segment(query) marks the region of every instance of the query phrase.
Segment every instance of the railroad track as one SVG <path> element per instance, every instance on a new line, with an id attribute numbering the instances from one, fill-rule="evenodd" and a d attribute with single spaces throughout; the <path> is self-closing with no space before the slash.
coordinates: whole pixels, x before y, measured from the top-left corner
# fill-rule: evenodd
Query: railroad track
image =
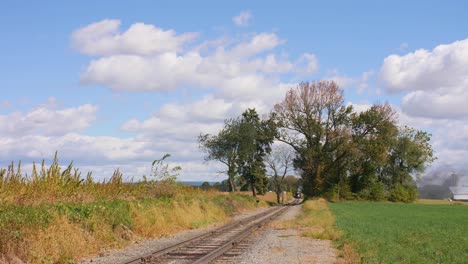
<path id="1" fill-rule="evenodd" d="M 208 263 L 216 259 L 233 248 L 246 238 L 253 232 L 282 213 L 287 210 L 288 206 L 276 206 L 265 211 L 249 217 L 245 219 L 236 221 L 209 232 L 203 234 L 173 245 L 153 252 L 144 256 L 142 256 L 121 263 L 123 264 L 150 263 Z M 298 198 L 287 205 L 293 205 L 299 203 Z"/>

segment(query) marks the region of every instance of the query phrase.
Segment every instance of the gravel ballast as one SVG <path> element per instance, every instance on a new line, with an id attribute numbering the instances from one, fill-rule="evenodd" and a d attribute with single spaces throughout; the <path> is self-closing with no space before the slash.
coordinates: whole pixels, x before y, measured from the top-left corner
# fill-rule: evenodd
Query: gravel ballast
<path id="1" fill-rule="evenodd" d="M 109 250 L 101 253 L 95 256 L 84 258 L 79 262 L 83 264 L 112 264 L 121 263 L 150 253 L 158 250 L 181 242 L 219 227 L 227 223 L 219 223 L 211 225 L 208 227 L 184 231 L 167 237 L 143 240 L 122 249 Z M 239 220 L 268 209 L 269 208 L 260 208 L 260 209 L 247 213 L 233 217 L 233 220 Z"/>
<path id="2" fill-rule="evenodd" d="M 266 227 L 252 236 L 249 240 L 249 245 L 227 263 L 275 263 L 336 263 L 336 251 L 332 246 L 330 241 L 308 238 L 300 236 L 300 231 L 292 229 L 274 229 L 274 222 L 270 227 Z M 218 224 L 205 228 L 185 231 L 172 236 L 158 239 L 148 239 L 123 249 L 110 251 L 102 253 L 98 256 L 82 260 L 80 263 L 92 264 L 91 263 L 107 264 L 121 263 L 125 260 L 129 260 L 177 243 L 209 231 L 218 227 L 222 224 Z M 279 221 L 292 219 L 298 215 L 301 210 L 301 204 L 290 208 L 275 221 Z M 266 209 L 262 209 L 235 217 L 234 219 L 242 219 Z"/>
<path id="3" fill-rule="evenodd" d="M 300 231 L 292 229 L 280 229 L 268 228 L 255 239 L 255 243 L 250 246 L 243 254 L 236 258 L 235 263 L 286 263 L 291 264 L 298 263 L 336 263 L 336 251 L 331 244 L 331 241 L 302 237 L 300 235 Z M 298 205 L 291 208 L 284 214 L 280 216 L 277 220 L 287 220 L 296 217 L 300 212 L 302 205 Z"/>

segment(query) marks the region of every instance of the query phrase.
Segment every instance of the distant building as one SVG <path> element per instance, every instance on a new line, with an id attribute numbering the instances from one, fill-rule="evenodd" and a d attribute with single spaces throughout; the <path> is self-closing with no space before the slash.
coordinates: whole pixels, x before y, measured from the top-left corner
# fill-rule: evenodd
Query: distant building
<path id="1" fill-rule="evenodd" d="M 452 199 L 455 200 L 464 201 L 468 201 L 468 186 L 453 186 L 449 188 L 452 194 Z"/>

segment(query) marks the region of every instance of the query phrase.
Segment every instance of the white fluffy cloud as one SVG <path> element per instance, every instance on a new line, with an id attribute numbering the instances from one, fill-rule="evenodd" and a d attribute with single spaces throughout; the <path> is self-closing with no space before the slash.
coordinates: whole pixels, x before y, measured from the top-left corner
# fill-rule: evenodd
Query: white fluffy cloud
<path id="1" fill-rule="evenodd" d="M 260 100 L 246 101 L 229 101 L 217 98 L 212 95 L 207 95 L 202 98 L 194 102 L 182 104 L 170 103 L 165 104 L 156 112 L 144 120 L 132 119 L 123 124 L 121 128 L 123 131 L 137 133 L 137 138 L 144 138 L 150 140 L 168 139 L 181 142 L 190 143 L 196 141 L 197 136 L 203 133 L 208 133 L 212 134 L 216 133 L 223 127 L 225 119 L 239 116 L 246 108 L 255 108 L 261 114 L 267 114 L 272 107 Z"/>
<path id="2" fill-rule="evenodd" d="M 0 146 L 2 150 L 0 154 L 1 160 L 26 158 L 39 159 L 50 156 L 56 151 L 60 151 L 60 156 L 73 157 L 77 159 L 95 162 L 112 161 L 128 159 L 137 159 L 154 153 L 148 146 L 148 142 L 131 138 L 127 139 L 108 136 L 87 136 L 79 133 L 90 126 L 95 121 L 98 107 L 94 105 L 85 104 L 80 106 L 60 109 L 56 109 L 55 100 L 51 99 L 46 103 L 35 108 L 26 113 L 16 112 L 0 116 L 0 123 L 4 124 L 0 128 Z"/>
<path id="3" fill-rule="evenodd" d="M 411 115 L 423 117 L 436 118 L 452 118 L 450 119 L 464 118 L 468 117 L 468 108 L 467 104 L 468 100 L 468 83 L 459 87 L 452 87 L 444 89 L 444 86 L 434 91 L 422 91 L 420 90 L 412 92 L 404 96 L 402 102 L 402 107 L 405 112 Z"/>
<path id="4" fill-rule="evenodd" d="M 238 15 L 232 18 L 232 22 L 233 21 L 235 25 L 240 26 L 245 26 L 249 25 L 250 20 L 252 19 L 252 15 L 250 11 L 246 10 L 242 11 L 240 11 L 242 12 Z"/>
<path id="5" fill-rule="evenodd" d="M 73 47 L 82 53 L 93 57 L 80 77 L 83 83 L 106 86 L 114 90 L 135 91 L 150 91 L 175 90 L 189 88 L 198 99 L 182 103 L 178 102 L 166 102 L 148 117 L 136 117 L 123 123 L 119 129 L 132 135 L 126 138 L 111 136 L 91 136 L 83 133 L 96 119 L 97 106 L 87 105 L 61 109 L 50 104 L 40 106 L 26 113 L 11 113 L 0 117 L 0 121 L 13 125 L 0 128 L 0 148 L 5 151 L 0 156 L 1 160 L 33 160 L 50 159 L 55 151 L 59 151 L 59 157 L 66 162 L 72 160 L 85 171 L 92 169 L 99 178 L 109 177 L 114 169 L 119 168 L 128 176 L 139 176 L 149 173 L 151 161 L 167 153 L 172 154 L 171 163 L 183 166 L 182 180 L 210 179 L 223 180 L 215 177 L 222 168 L 216 163 L 203 164 L 203 154 L 199 151 L 196 139 L 200 133 L 217 133 L 223 126 L 224 119 L 238 116 L 247 108 L 255 107 L 260 114 L 267 114 L 271 108 L 295 84 L 282 81 L 282 76 L 297 75 L 303 77 L 316 73 L 319 66 L 317 58 L 314 54 L 306 53 L 293 60 L 276 49 L 286 41 L 273 33 L 260 33 L 240 35 L 235 38 L 226 37 L 204 40 L 200 43 L 195 43 L 196 33 L 179 33 L 143 23 L 135 23 L 122 31 L 120 20 L 104 20 L 86 26 L 73 32 L 71 39 Z M 248 24 L 249 18 L 243 17 L 240 24 Z"/>
<path id="6" fill-rule="evenodd" d="M 407 92 L 402 102 L 402 110 L 410 115 L 423 117 L 442 118 L 464 118 L 468 117 L 468 109 L 464 104 L 468 98 L 468 39 L 467 39 L 444 45 L 440 45 L 431 50 L 420 49 L 402 56 L 397 55 L 393 55 L 386 57 L 380 71 L 380 78 L 390 92 Z"/>
<path id="7" fill-rule="evenodd" d="M 84 105 L 76 107 L 53 110 L 51 104 L 44 104 L 25 113 L 14 113 L 0 117 L 0 122 L 9 126 L 2 126 L 0 133 L 0 167 L 5 167 L 8 162 L 22 160 L 25 166 L 24 171 L 30 173 L 30 162 L 34 161 L 39 162 L 43 159 L 50 162 L 55 151 L 58 151 L 60 161 L 64 166 L 71 161 L 84 172 L 92 171 L 97 179 L 110 178 L 113 170 L 120 168 L 126 177 L 134 177 L 138 179 L 144 174 L 148 174 L 153 160 L 162 157 L 166 152 L 174 155 L 169 161 L 174 165 L 181 165 L 184 169 L 197 167 L 193 163 L 201 162 L 203 158 L 197 147 L 195 131 L 216 132 L 217 124 L 207 119 L 194 122 L 184 126 L 183 120 L 188 120 L 192 117 L 179 117 L 171 124 L 170 118 L 175 116 L 169 104 L 160 110 L 161 120 L 155 122 L 151 118 L 140 125 L 129 130 L 138 133 L 135 137 L 124 138 L 113 136 L 90 136 L 78 132 L 89 126 L 91 121 L 95 119 L 96 106 Z M 193 117 L 200 116 L 197 112 L 197 107 L 209 107 L 205 104 L 211 98 L 207 98 L 192 105 Z M 211 165 L 199 164 L 197 172 L 204 166 L 206 176 L 215 177 L 210 170 Z M 183 180 L 189 177 L 196 178 L 192 170 L 184 173 Z M 220 112 L 211 116 L 212 120 L 218 120 Z M 126 124 L 131 125 L 131 121 Z"/>
<path id="8" fill-rule="evenodd" d="M 195 33 L 188 33 L 177 35 L 175 31 L 171 30 L 164 30 L 155 26 L 142 23 L 136 23 L 130 26 L 129 29 L 122 33 L 118 32 L 121 24 L 120 20 L 112 19 L 107 19 L 99 22 L 93 23 L 75 31 L 72 35 L 72 42 L 74 47 L 78 50 L 86 54 L 93 55 L 132 54 L 143 55 L 148 55 L 166 52 L 174 52 L 180 50 L 185 43 L 194 39 L 198 35 Z"/>
<path id="9" fill-rule="evenodd" d="M 292 61 L 284 56 L 279 56 L 275 53 L 275 49 L 286 41 L 272 33 L 260 33 L 238 38 L 206 40 L 202 43 L 182 50 L 180 46 L 188 40 L 192 33 L 178 35 L 172 30 L 159 32 L 157 26 L 145 25 L 139 23 L 131 25 L 127 31 L 121 34 L 116 32 L 120 21 L 112 20 L 105 20 L 90 25 L 76 31 L 72 38 L 73 45 L 80 51 L 86 54 L 99 55 L 96 59 L 92 60 L 81 77 L 82 83 L 103 85 L 116 90 L 137 91 L 151 91 L 172 90 L 182 87 L 190 87 L 203 89 L 214 89 L 218 95 L 229 98 L 242 96 L 249 100 L 257 96 L 263 95 L 265 90 L 280 86 L 279 76 L 292 73 L 309 76 L 318 70 L 318 60 L 314 54 L 305 53 L 297 59 Z M 163 35 L 171 39 L 171 48 L 160 47 L 157 41 L 150 40 L 134 42 L 130 46 L 125 39 L 146 39 L 142 35 L 152 35 L 146 31 L 152 32 L 157 31 L 162 34 L 152 34 L 156 36 Z M 140 27 L 146 30 L 134 30 Z"/>
<path id="10" fill-rule="evenodd" d="M 0 115 L 0 122 L 3 126 L 0 126 L 0 136 L 12 136 L 33 135 L 58 136 L 75 131 L 81 131 L 89 127 L 96 118 L 96 114 L 98 107 L 94 105 L 86 104 L 80 106 L 56 110 L 53 105 L 45 104 L 37 107 L 26 113 L 18 112 L 14 112 L 7 115 Z"/>

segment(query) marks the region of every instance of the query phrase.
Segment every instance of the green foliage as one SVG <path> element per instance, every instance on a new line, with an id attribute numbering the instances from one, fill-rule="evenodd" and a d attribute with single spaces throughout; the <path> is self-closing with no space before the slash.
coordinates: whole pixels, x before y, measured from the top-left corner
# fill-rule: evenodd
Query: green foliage
<path id="1" fill-rule="evenodd" d="M 465 263 L 468 258 L 467 247 L 468 243 L 466 217 L 468 213 L 468 206 L 384 203 L 345 202 L 347 203 L 330 203 L 329 206 L 336 218 L 336 226 L 344 232 L 343 239 L 348 242 L 360 253 L 362 263 Z"/>
<path id="2" fill-rule="evenodd" d="M 270 151 L 270 146 L 274 140 L 274 136 L 276 131 L 271 121 L 267 120 L 260 120 L 255 109 L 247 109 L 240 118 L 226 120 L 224 128 L 216 135 L 200 135 L 198 139 L 200 147 L 206 154 L 205 159 L 218 161 L 226 165 L 230 191 L 235 191 L 247 186 L 251 188 L 255 197 L 257 191 L 261 194 L 268 190 L 266 188 L 268 181 L 266 174 L 264 160 L 265 155 Z M 240 175 L 242 179 L 238 179 Z"/>
<path id="3" fill-rule="evenodd" d="M 337 201 L 351 199 L 352 197 L 350 186 L 344 182 L 342 182 L 332 186 L 325 191 L 322 196 L 328 200 L 331 201 Z"/>
<path id="4" fill-rule="evenodd" d="M 216 135 L 202 134 L 198 137 L 199 147 L 205 154 L 205 160 L 210 161 L 214 160 L 220 162 L 226 166 L 226 172 L 228 176 L 228 181 L 229 191 L 239 191 L 235 179 L 238 174 L 238 169 L 237 165 L 239 157 L 240 142 L 242 137 L 240 130 L 240 123 L 239 119 L 229 119 L 225 121 L 225 127 Z"/>
<path id="5" fill-rule="evenodd" d="M 390 201 L 399 202 L 403 202 L 407 203 L 415 201 L 418 197 L 418 191 L 416 186 L 412 185 L 405 185 L 407 186 L 398 183 L 390 190 L 389 199 Z"/>
<path id="6" fill-rule="evenodd" d="M 276 105 L 272 117 L 279 129 L 278 140 L 285 142 L 294 148 L 296 152 L 294 163 L 295 168 L 300 172 L 304 182 L 304 192 L 309 195 L 316 196 L 325 196 L 331 199 L 340 199 L 347 196 L 373 200 L 381 200 L 389 198 L 400 201 L 410 201 L 416 199 L 417 195 L 414 191 L 414 178 L 424 171 L 427 165 L 434 160 L 429 134 L 408 127 L 398 128 L 394 112 L 389 104 L 375 105 L 366 111 L 358 113 L 354 112 L 351 106 L 345 106 L 343 92 L 334 81 L 319 81 L 302 83 L 287 93 L 284 100 Z M 350 189 L 353 194 L 349 196 L 346 190 Z"/>
<path id="7" fill-rule="evenodd" d="M 386 180 L 390 182 L 393 185 L 399 184 L 404 185 L 409 185 L 413 183 L 413 179 L 411 175 L 422 173 L 430 162 L 434 161 L 432 146 L 430 144 L 430 134 L 422 131 L 418 131 L 408 127 L 403 127 L 394 141 L 391 150 L 389 160 L 384 169 L 384 172 L 387 176 Z"/>
<path id="8" fill-rule="evenodd" d="M 349 126 L 352 107 L 344 105 L 344 99 L 342 91 L 334 81 L 319 81 L 317 82 L 305 82 L 290 90 L 283 101 L 275 106 L 272 118 L 279 128 L 278 140 L 286 143 L 295 149 L 297 154 L 294 162 L 295 168 L 299 170 L 304 181 L 304 192 L 309 195 L 321 195 L 335 184 L 340 182 L 342 172 L 346 164 L 347 151 L 350 140 Z"/>
<path id="9" fill-rule="evenodd" d="M 358 193 L 358 197 L 361 199 L 375 201 L 382 201 L 386 199 L 387 198 L 387 194 L 385 189 L 385 185 L 381 182 L 375 182 L 368 186 L 367 188 L 363 189 Z"/>
<path id="10" fill-rule="evenodd" d="M 256 196 L 256 192 L 263 194 L 267 191 L 268 179 L 266 176 L 266 170 L 264 161 L 265 157 L 271 150 L 271 145 L 273 142 L 275 134 L 275 129 L 272 123 L 268 120 L 261 121 L 255 109 L 248 109 L 242 114 L 242 118 L 240 120 L 240 129 L 241 135 L 239 157 L 237 161 L 239 173 L 250 185 L 254 196 Z"/>

